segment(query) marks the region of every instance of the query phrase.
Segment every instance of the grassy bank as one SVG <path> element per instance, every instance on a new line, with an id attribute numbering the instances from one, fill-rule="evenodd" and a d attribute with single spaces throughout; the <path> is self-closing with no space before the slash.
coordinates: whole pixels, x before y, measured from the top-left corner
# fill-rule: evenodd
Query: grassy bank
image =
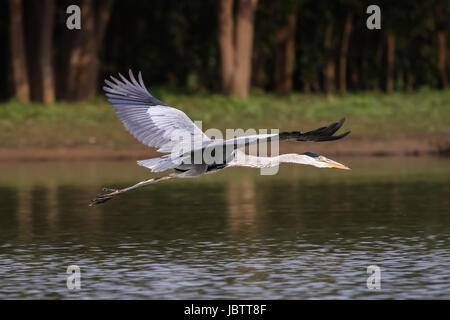
<path id="1" fill-rule="evenodd" d="M 216 94 L 188 94 L 170 91 L 162 88 L 154 88 L 153 94 L 170 105 L 180 108 L 193 120 L 203 120 L 203 129 L 214 127 L 223 130 L 227 128 L 269 128 L 278 128 L 282 130 L 309 130 L 345 116 L 347 120 L 345 128 L 352 131 L 347 143 L 364 140 L 366 142 L 389 143 L 394 140 L 445 137 L 440 141 L 445 144 L 450 134 L 450 91 L 425 91 L 387 95 L 380 93 L 366 93 L 350 94 L 344 97 L 332 96 L 294 94 L 283 96 L 254 93 L 246 102 Z M 0 150 L 41 149 L 47 150 L 64 148 L 69 149 L 73 148 L 88 147 L 94 150 L 142 150 L 142 146 L 125 130 L 106 100 L 101 98 L 95 100 L 75 103 L 59 103 L 49 106 L 34 104 L 21 104 L 14 101 L 0 103 Z"/>

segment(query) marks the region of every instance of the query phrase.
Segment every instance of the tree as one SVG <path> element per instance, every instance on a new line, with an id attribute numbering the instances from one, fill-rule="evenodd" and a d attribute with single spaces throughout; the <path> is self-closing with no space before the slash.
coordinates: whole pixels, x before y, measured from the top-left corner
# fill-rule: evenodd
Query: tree
<path id="1" fill-rule="evenodd" d="M 342 39 L 340 56 L 339 61 L 339 89 L 341 94 L 345 96 L 347 89 L 347 66 L 348 52 L 350 37 L 352 26 L 352 18 L 351 13 L 348 13 L 345 21 L 343 35 Z"/>
<path id="2" fill-rule="evenodd" d="M 100 1 L 96 9 L 93 0 L 84 0 L 81 2 L 82 22 L 81 30 L 71 31 L 73 34 L 69 46 L 69 57 L 67 60 L 67 71 L 66 98 L 70 100 L 77 100 L 95 97 L 97 91 L 99 67 L 98 55 L 109 19 L 113 0 L 104 0 Z"/>
<path id="3" fill-rule="evenodd" d="M 393 92 L 394 76 L 395 53 L 395 37 L 394 32 L 390 31 L 387 33 L 386 44 L 386 93 L 390 94 Z"/>
<path id="4" fill-rule="evenodd" d="M 448 82 L 446 68 L 447 47 L 446 44 L 446 34 L 444 31 L 440 31 L 437 35 L 438 45 L 438 62 L 437 64 L 440 75 L 442 88 L 447 89 L 448 87 Z"/>
<path id="5" fill-rule="evenodd" d="M 449 29 L 450 25 L 448 17 L 450 10 L 448 3 L 437 1 L 434 8 L 435 14 L 435 18 L 437 30 L 437 37 L 437 68 L 439 72 L 439 76 L 442 89 L 448 89 L 447 66 L 447 30 Z"/>
<path id="6" fill-rule="evenodd" d="M 386 0 L 382 16 L 382 29 L 384 34 L 385 46 L 385 89 L 387 94 L 390 94 L 394 91 L 396 83 L 400 88 L 403 83 L 403 75 L 405 69 L 410 69 L 406 56 L 410 56 L 412 50 L 411 46 L 408 46 L 406 39 L 412 39 L 411 30 L 417 22 L 411 22 L 410 19 L 414 11 L 416 2 L 412 1 L 403 3 L 401 2 L 387 2 Z M 395 71 L 399 77 L 397 77 L 397 82 L 395 82 Z"/>
<path id="7" fill-rule="evenodd" d="M 286 22 L 282 24 L 281 28 L 275 35 L 277 43 L 275 51 L 275 66 L 274 70 L 275 90 L 279 93 L 284 93 L 292 90 L 294 69 L 295 65 L 295 36 L 297 21 L 297 2 L 293 2 L 292 5 L 287 7 Z"/>
<path id="8" fill-rule="evenodd" d="M 41 41 L 39 56 L 39 65 L 42 87 L 42 102 L 45 104 L 49 104 L 55 102 L 55 92 L 54 73 L 52 57 L 53 53 L 53 30 L 55 6 L 54 0 L 44 0 L 42 3 L 42 19 L 40 31 L 40 43 Z"/>
<path id="9" fill-rule="evenodd" d="M 219 44 L 221 53 L 222 89 L 225 95 L 234 95 L 242 99 L 246 99 L 249 93 L 251 72 L 251 63 L 253 43 L 254 14 L 258 0 L 239 0 L 239 5 L 235 24 L 233 17 L 233 0 L 221 0 L 219 12 Z"/>
<path id="10" fill-rule="evenodd" d="M 324 45 L 325 56 L 326 58 L 325 65 L 323 73 L 324 73 L 324 90 L 326 94 L 330 94 L 334 93 L 335 89 L 335 73 L 336 75 L 335 66 L 334 56 L 333 33 L 333 29 L 334 21 L 331 17 L 327 23 L 325 32 Z"/>
<path id="11" fill-rule="evenodd" d="M 30 90 L 28 77 L 24 36 L 23 25 L 23 17 L 22 0 L 10 0 L 10 38 L 11 54 L 13 74 L 13 79 L 16 98 L 21 102 L 28 102 L 30 99 Z"/>
<path id="12" fill-rule="evenodd" d="M 323 72 L 326 59 L 324 51 L 324 21 L 323 16 L 329 17 L 330 13 L 327 7 L 330 3 L 307 1 L 301 1 L 301 15 L 300 13 L 297 23 L 296 41 L 299 45 L 296 46 L 296 67 L 294 79 L 297 78 L 303 88 L 304 93 L 319 92 L 323 89 L 320 79 Z M 309 32 L 306 30 L 314 30 L 314 32 Z M 319 15 L 321 19 L 317 19 Z"/>
<path id="13" fill-rule="evenodd" d="M 233 0 L 221 0 L 220 4 L 219 17 L 219 43 L 221 51 L 221 73 L 222 89 L 223 93 L 228 95 L 232 93 L 232 86 L 234 66 L 234 38 L 233 31 L 234 33 L 233 10 Z"/>

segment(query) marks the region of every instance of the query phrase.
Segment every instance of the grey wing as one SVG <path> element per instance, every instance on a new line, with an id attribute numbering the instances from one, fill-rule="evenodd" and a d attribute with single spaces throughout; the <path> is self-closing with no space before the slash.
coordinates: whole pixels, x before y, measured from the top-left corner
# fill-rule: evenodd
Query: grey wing
<path id="1" fill-rule="evenodd" d="M 237 148 L 257 143 L 273 141 L 277 139 L 282 140 L 287 140 L 294 139 L 297 141 L 314 141 L 316 142 L 337 140 L 343 138 L 351 132 L 349 131 L 339 135 L 334 135 L 342 126 L 346 118 L 342 118 L 340 121 L 333 123 L 328 126 L 319 128 L 308 132 L 303 133 L 299 131 L 289 132 L 284 132 L 277 134 L 268 134 L 252 135 L 240 137 L 235 138 L 224 141 L 224 144 L 229 145 L 233 145 Z"/>
<path id="2" fill-rule="evenodd" d="M 260 135 L 255 135 L 243 136 L 230 139 L 224 141 L 223 144 L 228 145 L 234 145 L 235 148 L 239 148 L 258 143 L 263 142 L 269 142 L 278 139 L 279 134 L 258 134 Z"/>
<path id="3" fill-rule="evenodd" d="M 111 76 L 111 81 L 105 80 L 106 85 L 104 89 L 111 105 L 116 109 L 116 113 L 118 117 L 123 123 L 128 131 L 133 134 L 135 138 L 144 144 L 149 146 L 158 148 L 158 152 L 172 152 L 177 145 L 183 145 L 183 152 L 187 152 L 193 141 L 200 142 L 210 140 L 192 121 L 184 112 L 172 107 L 153 97 L 146 89 L 142 79 L 141 73 L 138 74 L 138 83 L 130 69 L 129 74 L 131 82 L 120 74 L 121 81 Z"/>

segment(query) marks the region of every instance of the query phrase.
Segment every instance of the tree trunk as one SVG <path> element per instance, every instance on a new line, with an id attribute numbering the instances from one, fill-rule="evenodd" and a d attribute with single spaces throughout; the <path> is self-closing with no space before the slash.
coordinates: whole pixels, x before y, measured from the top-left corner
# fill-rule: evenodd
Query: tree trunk
<path id="1" fill-rule="evenodd" d="M 99 2 L 99 6 L 95 15 L 95 28 L 94 33 L 92 36 L 93 40 L 89 47 L 91 51 L 91 57 L 92 57 L 90 66 L 88 68 L 88 78 L 90 82 L 90 86 L 84 89 L 85 97 L 90 98 L 94 98 L 97 93 L 98 81 L 100 69 L 100 62 L 98 56 L 102 48 L 102 45 L 107 26 L 109 22 L 113 1 L 114 0 L 103 0 Z"/>
<path id="2" fill-rule="evenodd" d="M 227 95 L 231 94 L 231 90 L 233 78 L 234 64 L 234 39 L 233 34 L 234 30 L 233 13 L 233 0 L 221 0 L 220 6 L 219 17 L 219 42 L 221 57 L 221 75 L 222 89 L 223 93 Z"/>
<path id="3" fill-rule="evenodd" d="M 83 21 L 81 31 L 83 35 L 82 36 L 81 51 L 79 67 L 76 80 L 77 88 L 75 94 L 75 99 L 79 100 L 89 98 L 93 98 L 95 95 L 97 84 L 92 77 L 98 71 L 97 60 L 97 46 L 95 24 L 96 21 L 93 0 L 83 0 L 81 9 Z"/>
<path id="4" fill-rule="evenodd" d="M 315 79 L 311 82 L 311 88 L 313 92 L 320 92 L 321 90 L 320 83 L 318 79 L 317 78 Z"/>
<path id="5" fill-rule="evenodd" d="M 448 81 L 446 69 L 446 59 L 447 55 L 446 40 L 446 34 L 444 31 L 440 31 L 437 35 L 438 47 L 438 54 L 437 65 L 439 72 L 441 80 L 441 84 L 443 89 L 447 89 L 448 87 Z"/>
<path id="6" fill-rule="evenodd" d="M 221 54 L 222 89 L 224 93 L 234 95 L 242 99 L 247 99 L 250 87 L 252 54 L 253 40 L 254 14 L 257 4 L 257 0 L 239 0 L 239 6 L 235 26 L 233 19 L 233 0 L 221 0 L 219 15 L 219 33 L 218 35 Z"/>
<path id="7" fill-rule="evenodd" d="M 386 50 L 387 58 L 387 64 L 386 85 L 386 92 L 390 95 L 393 91 L 394 67 L 395 59 L 395 36 L 392 32 L 388 32 L 387 37 L 387 46 Z"/>
<path id="8" fill-rule="evenodd" d="M 353 69 L 350 74 L 350 83 L 353 90 L 358 90 L 360 89 L 359 82 L 358 70 L 358 66 L 355 65 Z"/>
<path id="9" fill-rule="evenodd" d="M 240 0 L 239 5 L 236 22 L 235 42 L 234 65 L 235 66 L 234 73 L 234 78 L 232 84 L 232 94 L 242 99 L 247 99 L 250 87 L 253 40 L 254 14 L 258 0 Z"/>
<path id="10" fill-rule="evenodd" d="M 76 74 L 78 70 L 78 66 L 81 54 L 81 50 L 79 36 L 75 36 L 72 40 L 70 45 L 71 49 L 68 58 L 67 72 L 66 83 L 64 90 L 64 94 L 63 95 L 65 99 L 70 100 L 75 100 L 76 78 Z M 64 74 L 61 74 L 61 77 L 64 77 Z"/>
<path id="11" fill-rule="evenodd" d="M 413 72 L 409 71 L 408 71 L 406 75 L 406 89 L 408 92 L 412 92 L 414 88 L 415 77 Z"/>
<path id="12" fill-rule="evenodd" d="M 42 21 L 40 38 L 41 42 L 39 57 L 39 63 L 42 87 L 42 102 L 45 104 L 49 104 L 55 102 L 55 93 L 54 74 L 52 58 L 53 50 L 52 42 L 53 40 L 53 31 L 54 17 L 55 5 L 54 0 L 44 0 L 42 3 Z"/>
<path id="13" fill-rule="evenodd" d="M 348 50 L 350 37 L 352 26 L 352 18 L 350 14 L 348 14 L 345 22 L 343 36 L 342 40 L 340 57 L 339 64 L 339 83 L 340 93 L 345 96 L 347 89 L 347 64 Z"/>
<path id="14" fill-rule="evenodd" d="M 67 64 L 64 69 L 66 69 L 66 77 L 62 74 L 59 75 L 65 79 L 64 98 L 70 100 L 76 100 L 77 84 L 77 79 L 80 66 L 81 62 L 82 50 L 82 44 L 84 17 L 82 10 L 82 30 L 72 31 L 67 35 L 65 39 L 67 42 Z M 67 34 L 69 31 L 66 31 Z"/>
<path id="15" fill-rule="evenodd" d="M 324 72 L 324 90 L 326 94 L 330 94 L 334 93 L 335 89 L 335 67 L 333 51 L 332 35 L 333 29 L 333 22 L 334 21 L 330 20 L 326 28 L 325 33 L 324 49 L 325 49 L 326 62 Z"/>
<path id="16" fill-rule="evenodd" d="M 307 95 L 311 93 L 311 85 L 309 81 L 305 81 L 303 85 L 303 90 L 304 94 L 308 94 Z"/>
<path id="17" fill-rule="evenodd" d="M 25 51 L 28 81 L 30 85 L 29 100 L 42 102 L 42 81 L 40 69 L 40 52 L 41 48 L 40 31 L 42 24 L 43 9 L 41 3 L 37 1 L 22 1 L 22 7 L 24 33 Z"/>
<path id="18" fill-rule="evenodd" d="M 381 69 L 384 63 L 384 55 L 385 45 L 384 38 L 381 34 L 379 41 L 378 42 L 376 54 L 376 65 L 380 67 L 380 69 Z M 375 91 L 382 90 L 383 86 L 383 78 L 382 76 L 383 72 L 380 72 L 379 75 L 376 80 L 374 86 Z"/>
<path id="19" fill-rule="evenodd" d="M 400 70 L 397 70 L 397 89 L 399 90 L 403 90 L 405 86 L 404 85 L 405 81 L 404 80 L 404 73 L 402 69 L 398 69 Z"/>
<path id="20" fill-rule="evenodd" d="M 274 74 L 275 84 L 275 90 L 279 93 L 289 92 L 292 88 L 292 77 L 294 69 L 295 57 L 295 42 L 296 16 L 295 12 L 288 17 L 287 23 L 276 35 L 278 44 L 276 49 L 275 58 L 275 70 Z"/>
<path id="21" fill-rule="evenodd" d="M 73 37 L 69 56 L 67 78 L 67 98 L 71 100 L 79 100 L 96 97 L 99 71 L 99 64 L 98 55 L 104 35 L 109 19 L 112 6 L 112 0 L 101 0 L 96 13 L 94 7 L 93 0 L 83 0 L 81 5 L 82 19 L 82 28 Z"/>
<path id="22" fill-rule="evenodd" d="M 16 98 L 21 102 L 29 102 L 30 98 L 30 90 L 27 69 L 25 45 L 23 27 L 23 21 L 22 0 L 10 0 L 10 32 L 11 52 L 13 75 L 14 86 Z"/>
<path id="23" fill-rule="evenodd" d="M 251 83 L 258 88 L 265 90 L 267 87 L 269 80 L 269 78 L 266 72 L 267 66 L 267 57 L 264 52 L 259 51 L 255 51 L 253 62 L 252 70 Z"/>

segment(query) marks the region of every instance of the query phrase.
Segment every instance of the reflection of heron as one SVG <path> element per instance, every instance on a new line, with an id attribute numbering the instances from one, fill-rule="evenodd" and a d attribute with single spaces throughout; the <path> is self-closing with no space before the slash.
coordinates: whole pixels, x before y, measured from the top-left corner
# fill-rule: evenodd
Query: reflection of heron
<path id="1" fill-rule="evenodd" d="M 127 129 L 141 142 L 152 147 L 157 147 L 159 152 L 169 152 L 169 154 L 160 157 L 138 161 L 139 165 L 144 166 L 156 172 L 174 169 L 172 173 L 168 175 L 143 181 L 125 189 L 103 189 L 106 193 L 97 195 L 92 201 L 91 205 L 102 203 L 115 196 L 134 189 L 158 182 L 175 178 L 194 177 L 213 172 L 232 166 L 243 166 L 259 168 L 271 167 L 283 163 L 294 163 L 310 165 L 321 168 L 329 168 L 350 169 L 343 165 L 320 155 L 310 152 L 299 154 L 283 154 L 276 157 L 262 157 L 246 155 L 237 149 L 252 145 L 275 140 L 318 141 L 326 141 L 335 140 L 345 137 L 349 132 L 337 136 L 333 134 L 342 126 L 344 119 L 325 127 L 303 133 L 296 131 L 277 134 L 249 135 L 226 140 L 209 138 L 181 111 L 172 107 L 153 97 L 146 89 L 140 73 L 137 81 L 130 70 L 130 81 L 119 74 L 122 82 L 111 76 L 112 81 L 105 80 L 107 85 L 104 89 L 111 104 L 116 110 L 117 115 Z"/>

